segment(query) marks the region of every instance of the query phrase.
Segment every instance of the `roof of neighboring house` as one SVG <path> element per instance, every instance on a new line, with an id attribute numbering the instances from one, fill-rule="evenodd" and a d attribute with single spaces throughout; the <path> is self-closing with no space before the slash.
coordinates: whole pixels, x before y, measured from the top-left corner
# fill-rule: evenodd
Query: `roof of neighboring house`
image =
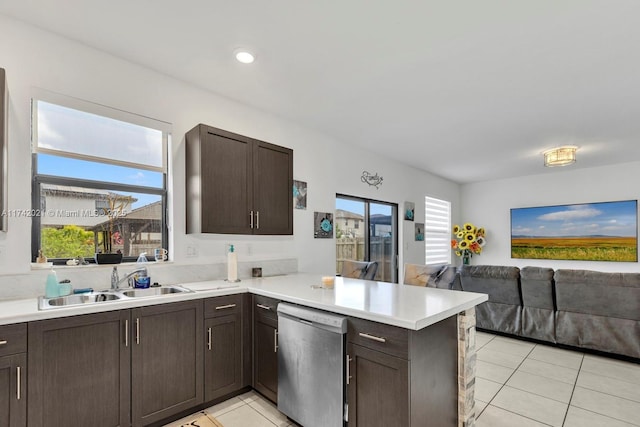
<path id="1" fill-rule="evenodd" d="M 359 215 L 359 214 L 348 211 L 347 211 L 340 209 L 336 209 L 335 214 L 335 218 L 338 219 L 349 219 L 364 220 L 364 219 L 363 215 Z"/>
<path id="2" fill-rule="evenodd" d="M 111 222 L 113 226 L 120 224 L 132 224 L 153 223 L 157 222 L 159 224 L 153 224 L 154 229 L 159 227 L 156 226 L 161 223 L 162 215 L 162 201 L 158 201 L 140 207 L 133 210 L 125 215 L 113 218 L 113 220 L 109 219 L 100 223 L 91 228 L 95 231 L 100 231 L 105 229 L 107 225 Z"/>
<path id="3" fill-rule="evenodd" d="M 60 185 L 50 184 L 43 184 L 41 186 L 41 191 L 44 196 L 48 195 L 66 197 L 83 198 L 99 200 L 116 199 L 131 199 L 131 204 L 138 200 L 130 196 L 113 192 L 108 190 L 94 189 L 80 187 Z"/>

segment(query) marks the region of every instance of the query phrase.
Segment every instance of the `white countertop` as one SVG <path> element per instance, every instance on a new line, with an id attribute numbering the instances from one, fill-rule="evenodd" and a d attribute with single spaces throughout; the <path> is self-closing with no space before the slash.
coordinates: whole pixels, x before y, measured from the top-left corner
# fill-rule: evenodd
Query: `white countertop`
<path id="1" fill-rule="evenodd" d="M 45 310 L 38 310 L 37 298 L 4 301 L 0 301 L 0 325 L 123 309 L 225 295 L 249 292 L 340 314 L 361 318 L 414 330 L 421 329 L 486 301 L 489 297 L 484 294 L 412 286 L 336 277 L 334 289 L 319 289 L 321 282 L 321 275 L 297 274 L 244 280 L 236 284 L 231 284 L 221 280 L 177 284 L 196 292 L 140 298 Z"/>

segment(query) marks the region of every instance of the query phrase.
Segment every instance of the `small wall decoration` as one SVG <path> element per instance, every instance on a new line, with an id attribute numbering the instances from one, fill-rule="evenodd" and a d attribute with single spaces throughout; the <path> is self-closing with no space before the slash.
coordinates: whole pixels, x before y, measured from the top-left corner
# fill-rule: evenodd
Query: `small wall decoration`
<path id="1" fill-rule="evenodd" d="M 569 260 L 637 262 L 637 200 L 622 201 L 523 208 L 511 209 L 511 258 Z"/>
<path id="2" fill-rule="evenodd" d="M 404 219 L 410 221 L 414 221 L 415 207 L 415 203 L 413 202 L 405 202 L 404 205 Z"/>
<path id="3" fill-rule="evenodd" d="M 333 238 L 333 213 L 318 212 L 314 212 L 314 238 Z"/>
<path id="4" fill-rule="evenodd" d="M 294 180 L 293 183 L 293 204 L 295 209 L 307 209 L 307 184 L 306 182 Z"/>
<path id="5" fill-rule="evenodd" d="M 377 173 L 375 175 L 366 171 L 362 171 L 361 181 L 365 183 L 366 183 L 370 186 L 375 186 L 377 190 L 378 189 L 380 185 L 381 187 L 384 178 Z"/>
<path id="6" fill-rule="evenodd" d="M 422 223 L 415 223 L 415 241 L 424 241 L 424 224 Z"/>

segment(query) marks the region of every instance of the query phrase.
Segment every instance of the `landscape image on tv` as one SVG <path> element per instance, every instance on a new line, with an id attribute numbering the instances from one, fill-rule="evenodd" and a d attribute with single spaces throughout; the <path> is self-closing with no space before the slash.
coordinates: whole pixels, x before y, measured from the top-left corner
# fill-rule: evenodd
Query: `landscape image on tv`
<path id="1" fill-rule="evenodd" d="M 637 262 L 637 200 L 624 201 L 511 209 L 511 258 L 629 262 Z"/>

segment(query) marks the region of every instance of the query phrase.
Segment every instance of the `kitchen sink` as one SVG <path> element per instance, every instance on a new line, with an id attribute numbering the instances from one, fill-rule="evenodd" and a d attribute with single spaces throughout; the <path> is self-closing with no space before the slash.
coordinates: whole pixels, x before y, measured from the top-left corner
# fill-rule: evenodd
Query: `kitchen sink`
<path id="1" fill-rule="evenodd" d="M 109 292 L 91 292 L 89 293 L 77 294 L 51 298 L 47 298 L 41 297 L 38 299 L 39 303 L 39 309 L 44 310 L 42 309 L 60 308 L 70 306 L 84 305 L 112 301 L 116 301 L 121 299 L 121 296 L 115 293 Z"/>
<path id="2" fill-rule="evenodd" d="M 126 297 L 129 298 L 147 297 L 173 294 L 189 292 L 194 292 L 183 287 L 173 286 L 162 286 L 160 287 L 138 288 L 122 290 L 119 292 Z"/>
<path id="3" fill-rule="evenodd" d="M 130 288 L 118 290 L 113 290 L 70 295 L 52 298 L 38 297 L 38 309 L 44 310 L 82 305 L 95 304 L 112 301 L 123 301 L 134 298 L 161 296 L 162 295 L 172 295 L 182 293 L 190 293 L 194 291 L 178 286 L 171 285 L 169 286 L 161 286 L 145 288 Z"/>

